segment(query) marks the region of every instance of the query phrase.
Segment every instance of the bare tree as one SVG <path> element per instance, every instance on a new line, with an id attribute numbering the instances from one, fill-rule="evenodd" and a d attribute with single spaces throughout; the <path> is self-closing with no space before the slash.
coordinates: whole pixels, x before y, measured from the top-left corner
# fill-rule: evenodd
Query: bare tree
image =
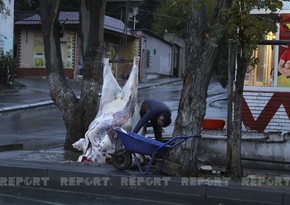
<path id="1" fill-rule="evenodd" d="M 198 135 L 201 131 L 201 125 L 206 109 L 207 92 L 210 79 L 216 65 L 215 63 L 219 53 L 219 45 L 223 36 L 221 10 L 228 6 L 228 0 L 217 0 L 215 4 L 215 8 L 212 12 L 210 21 L 207 21 L 207 14 L 211 11 L 209 11 L 205 1 L 193 0 L 188 15 L 187 35 L 186 44 L 186 64 L 187 68 L 183 82 L 183 87 L 179 104 L 178 112 L 173 135 L 176 136 L 186 136 L 194 134 Z M 171 154 L 170 159 L 182 165 L 182 175 L 187 176 L 193 176 L 197 175 L 197 152 L 198 139 L 192 139 L 187 141 L 180 146 Z"/>
<path id="2" fill-rule="evenodd" d="M 46 65 L 48 73 L 48 79 L 51 97 L 61 112 L 67 132 L 65 143 L 65 149 L 73 149 L 72 144 L 82 137 L 83 137 L 90 123 L 94 118 L 97 112 L 98 106 L 98 96 L 102 82 L 102 64 L 103 44 L 104 20 L 106 1 L 102 0 L 95 1 L 93 0 L 84 0 L 80 1 L 80 27 L 81 45 L 84 62 L 84 69 L 85 71 L 81 91 L 80 99 L 78 99 L 73 91 L 68 85 L 67 81 L 64 74 L 64 70 L 61 57 L 60 38 L 60 22 L 58 21 L 60 0 L 39 0 L 40 6 L 39 10 L 40 14 L 44 41 L 44 45 Z"/>
<path id="3" fill-rule="evenodd" d="M 253 57 L 253 51 L 256 50 L 258 41 L 264 39 L 269 32 L 276 32 L 277 28 L 276 23 L 277 18 L 275 14 L 271 14 L 271 19 L 267 19 L 258 15 L 251 15 L 250 12 L 253 8 L 264 8 L 270 12 L 275 12 L 282 7 L 282 2 L 278 0 L 266 1 L 238 0 L 232 0 L 231 8 L 224 12 L 227 17 L 227 21 L 225 25 L 227 29 L 227 35 L 236 42 L 232 52 L 236 53 L 235 58 L 237 66 L 235 73 L 235 89 L 233 94 L 230 94 L 233 100 L 233 113 L 231 113 L 232 118 L 231 124 L 227 127 L 231 129 L 228 130 L 227 155 L 227 170 L 232 178 L 239 178 L 243 176 L 243 172 L 241 158 L 241 147 L 242 125 L 242 102 L 245 77 L 248 66 L 255 67 L 259 59 Z"/>

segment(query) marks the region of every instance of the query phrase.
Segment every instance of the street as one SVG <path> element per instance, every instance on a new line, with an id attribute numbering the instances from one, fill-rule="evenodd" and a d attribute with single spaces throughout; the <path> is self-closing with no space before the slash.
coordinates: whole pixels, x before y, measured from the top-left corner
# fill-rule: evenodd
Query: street
<path id="1" fill-rule="evenodd" d="M 0 136 L 1 144 L 23 143 L 24 149 L 28 150 L 35 149 L 40 149 L 49 146 L 61 146 L 64 142 L 66 132 L 62 118 L 56 106 L 51 106 L 47 106 L 31 109 L 27 109 L 4 114 L 0 115 L 1 122 L 0 126 L 1 134 Z M 172 110 L 172 119 L 176 118 L 181 88 L 181 83 L 176 83 L 169 86 L 152 87 L 147 89 L 142 89 L 138 91 L 139 99 L 139 105 L 147 98 L 159 99 L 169 106 Z M 167 136 L 171 135 L 173 129 L 172 125 L 164 129 L 166 131 L 163 135 Z"/>
<path id="2" fill-rule="evenodd" d="M 0 139 L 2 144 L 23 143 L 24 150 L 2 153 L 0 157 L 7 158 L 6 153 L 12 159 L 28 161 L 56 162 L 76 161 L 80 153 L 74 153 L 63 150 L 63 145 L 66 132 L 62 118 L 56 106 L 51 105 L 30 109 L 21 110 L 0 115 L 1 123 L 0 125 L 1 133 Z M 192 203 L 192 198 L 188 199 L 181 197 L 177 199 L 172 199 L 162 196 L 153 196 L 149 199 L 146 197 L 122 195 L 121 192 L 117 195 L 88 193 L 83 191 L 79 191 L 80 187 L 76 187 L 74 191 L 66 191 L 42 187 L 23 187 L 19 186 L 13 187 L 4 187 L 2 186 L 0 190 L 0 204 L 97 204 L 120 204 L 120 200 L 124 204 L 188 204 L 211 205 L 216 205 L 221 204 L 213 200 L 205 200 L 201 197 L 196 197 L 195 202 L 197 203 Z M 138 91 L 138 104 L 140 105 L 145 99 L 150 98 L 161 100 L 170 107 L 172 111 L 172 119 L 176 120 L 177 111 L 183 82 L 173 83 L 174 84 L 153 87 L 142 89 Z M 163 136 L 172 136 L 174 122 L 164 129 Z M 209 112 L 218 115 L 217 111 L 214 109 Z M 18 155 L 17 152 L 27 152 L 27 154 L 23 154 Z M 36 153 L 32 150 L 38 150 Z"/>
<path id="3" fill-rule="evenodd" d="M 79 154 L 80 153 L 71 153 L 62 149 L 66 133 L 65 126 L 59 111 L 54 105 L 48 105 L 30 109 L 24 109 L 12 112 L 4 113 L 0 115 L 1 124 L 0 125 L 1 133 L 0 138 L 1 144 L 14 144 L 23 143 L 23 150 L 43 150 L 42 161 L 53 161 L 57 160 L 59 161 L 76 160 Z M 164 128 L 163 136 L 167 137 L 171 137 L 174 129 L 174 120 L 176 119 L 178 107 L 182 86 L 182 81 L 160 86 L 156 86 L 138 90 L 138 103 L 139 105 L 147 98 L 157 99 L 162 101 L 170 107 L 172 111 L 172 118 L 173 122 L 168 127 Z M 217 82 L 213 82 L 209 86 L 207 105 L 206 117 L 226 119 L 226 109 L 209 106 L 209 102 L 218 100 L 224 98 L 224 91 Z M 25 156 L 20 159 L 24 160 L 34 160 L 40 157 L 39 152 L 34 156 L 32 152 Z M 19 158 L 19 156 L 13 157 L 13 154 L 17 155 L 16 151 L 10 154 L 12 159 Z M 148 127 L 148 135 L 153 135 L 152 129 Z M 47 155 L 47 152 L 51 152 L 53 151 L 55 155 Z"/>

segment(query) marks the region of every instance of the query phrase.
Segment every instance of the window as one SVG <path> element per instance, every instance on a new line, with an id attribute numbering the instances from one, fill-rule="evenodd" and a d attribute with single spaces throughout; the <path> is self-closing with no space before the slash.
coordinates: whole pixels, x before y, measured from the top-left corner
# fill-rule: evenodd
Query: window
<path id="1" fill-rule="evenodd" d="M 275 66 L 275 46 L 269 45 L 259 45 L 257 50 L 253 53 L 253 56 L 259 59 L 259 61 L 255 68 L 249 67 L 246 74 L 245 79 L 245 85 L 252 86 L 273 86 L 273 70 Z M 272 33 L 268 35 L 266 39 L 269 40 L 274 40 L 276 35 Z"/>

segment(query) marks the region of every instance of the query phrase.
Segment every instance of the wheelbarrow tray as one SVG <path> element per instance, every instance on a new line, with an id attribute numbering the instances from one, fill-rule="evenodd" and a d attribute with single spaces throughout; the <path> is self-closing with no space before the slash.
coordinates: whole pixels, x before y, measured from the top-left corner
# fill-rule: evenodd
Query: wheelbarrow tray
<path id="1" fill-rule="evenodd" d="M 132 132 L 128 132 L 124 130 L 120 129 L 115 129 L 118 135 L 121 139 L 126 150 L 132 153 L 137 153 L 143 155 L 152 155 L 156 150 L 160 149 L 158 155 L 167 153 L 171 148 L 171 146 L 169 145 L 165 145 L 164 143 L 148 138 L 145 137 Z"/>
<path id="2" fill-rule="evenodd" d="M 128 132 L 120 128 L 115 128 L 116 133 L 121 140 L 126 151 L 121 154 L 115 155 L 115 164 L 113 159 L 113 164 L 117 169 L 122 170 L 126 169 L 129 166 L 123 166 L 124 162 L 120 160 L 127 156 L 126 153 L 133 154 L 135 161 L 140 171 L 143 175 L 147 174 L 151 168 L 152 163 L 155 158 L 163 159 L 160 167 L 159 172 L 160 173 L 162 169 L 164 160 L 168 155 L 170 150 L 179 145 L 186 140 L 193 137 L 200 137 L 200 135 L 194 135 L 183 137 L 177 136 L 164 143 L 142 136 L 132 132 Z M 135 154 L 145 155 L 149 155 L 151 158 L 146 169 L 147 170 L 143 170 Z M 121 161 L 121 166 L 119 166 L 119 161 Z"/>

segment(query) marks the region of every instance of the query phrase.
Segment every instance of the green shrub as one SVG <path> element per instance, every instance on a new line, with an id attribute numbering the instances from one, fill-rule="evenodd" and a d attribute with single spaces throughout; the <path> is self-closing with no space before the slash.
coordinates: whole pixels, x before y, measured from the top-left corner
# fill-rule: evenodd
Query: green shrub
<path id="1" fill-rule="evenodd" d="M 13 59 L 13 55 L 12 51 L 4 53 L 4 51 L 0 51 L 0 82 L 4 84 L 11 85 L 13 84 L 14 80 L 14 73 L 17 66 L 17 61 L 14 57 Z"/>

